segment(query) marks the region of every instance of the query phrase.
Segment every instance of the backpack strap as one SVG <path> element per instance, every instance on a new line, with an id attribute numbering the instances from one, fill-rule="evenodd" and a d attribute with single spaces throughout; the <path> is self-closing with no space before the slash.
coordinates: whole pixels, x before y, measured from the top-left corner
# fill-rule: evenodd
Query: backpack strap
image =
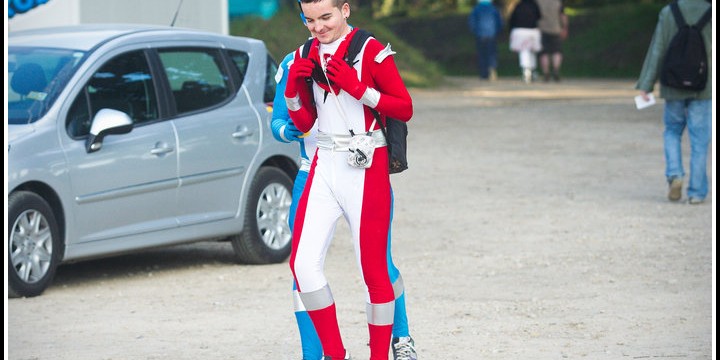
<path id="1" fill-rule="evenodd" d="M 712 14 L 712 8 L 708 8 L 702 17 L 695 25 L 695 27 L 699 30 L 700 30 L 710 21 Z"/>
<path id="2" fill-rule="evenodd" d="M 678 1 L 673 1 L 670 5 L 672 12 L 678 28 L 684 27 L 688 25 L 683 16 L 680 10 L 678 5 Z M 712 14 L 711 8 L 706 10 L 703 16 L 699 19 L 697 23 L 693 26 L 700 30 L 710 21 Z"/>
<path id="3" fill-rule="evenodd" d="M 366 107 L 370 110 L 379 126 L 381 131 L 384 136 L 386 140 L 386 145 L 389 150 L 392 146 L 392 145 L 388 137 L 387 123 L 383 123 L 380 113 L 376 110 L 366 105 L 363 105 Z M 387 122 L 390 120 L 386 116 L 385 121 Z"/>
<path id="4" fill-rule="evenodd" d="M 309 54 L 311 48 L 315 39 L 314 37 L 311 37 L 304 43 L 301 55 L 302 58 L 307 58 Z M 306 83 L 307 86 L 311 95 L 310 97 L 312 105 L 315 106 L 315 103 L 314 96 L 312 96 L 313 92 L 313 81 L 311 77 L 309 77 L 305 79 Z"/>
<path id="5" fill-rule="evenodd" d="M 373 35 L 371 33 L 363 29 L 358 29 L 358 30 L 351 40 L 350 44 L 349 44 L 345 60 L 351 67 L 356 63 L 355 59 L 364 45 L 367 39 Z"/>
<path id="6" fill-rule="evenodd" d="M 682 28 L 686 26 L 687 26 L 687 24 L 679 8 L 678 3 L 679 2 L 675 1 L 670 4 L 670 5 L 674 18 L 678 27 L 678 28 Z"/>
<path id="7" fill-rule="evenodd" d="M 304 43 L 302 52 L 301 57 L 303 58 L 307 58 L 313 42 L 315 39 L 311 37 Z"/>

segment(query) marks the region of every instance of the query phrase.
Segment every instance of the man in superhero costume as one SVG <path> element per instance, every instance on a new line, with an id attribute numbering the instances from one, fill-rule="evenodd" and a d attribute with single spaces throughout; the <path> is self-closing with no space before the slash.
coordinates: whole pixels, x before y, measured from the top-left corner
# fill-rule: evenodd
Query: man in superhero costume
<path id="1" fill-rule="evenodd" d="M 307 58 L 301 58 L 301 48 L 295 52 L 293 63 L 290 67 L 284 95 L 290 116 L 300 132 L 309 132 L 317 122 L 318 132 L 318 148 L 311 164 L 306 185 L 299 200 L 293 228 L 293 249 L 290 262 L 299 296 L 317 331 L 326 359 L 343 359 L 347 357 L 338 326 L 333 297 L 323 271 L 324 260 L 338 219 L 343 215 L 350 225 L 359 266 L 367 289 L 367 312 L 371 359 L 387 359 L 391 339 L 395 302 L 395 296 L 388 272 L 387 251 L 392 199 L 389 180 L 387 151 L 382 134 L 367 106 L 374 108 L 382 114 L 407 122 L 412 115 L 412 101 L 400 77 L 392 57 L 393 52 L 374 39 L 367 40 L 352 67 L 342 58 L 355 31 L 346 22 L 351 10 L 346 0 L 302 0 L 302 8 L 308 27 L 315 40 Z M 365 169 L 348 165 L 349 143 L 353 133 L 363 134 L 367 132 L 375 143 L 372 164 Z M 306 78 L 312 78 L 312 93 L 307 85 Z"/>
<path id="2" fill-rule="evenodd" d="M 287 80 L 288 67 L 294 62 L 294 52 L 290 52 L 281 62 L 275 77 L 277 84 L 276 94 L 273 104 L 273 119 L 271 125 L 272 133 L 276 140 L 286 143 L 296 141 L 300 144 L 301 167 L 294 181 L 293 198 L 289 216 L 289 222 L 291 229 L 294 224 L 295 211 L 300 197 L 305 186 L 310 166 L 310 157 L 314 157 L 317 139 L 317 124 L 308 132 L 303 134 L 294 124 L 289 116 L 284 97 Z M 390 279 L 393 285 L 395 300 L 394 320 L 392 331 L 392 350 L 394 360 L 417 360 L 417 354 L 414 347 L 414 340 L 410 337 L 405 302 L 405 298 L 403 282 L 400 272 L 394 264 L 391 255 L 391 239 L 389 231 L 387 254 L 388 267 Z M 303 359 L 308 360 L 322 359 L 322 347 L 314 327 L 301 300 L 294 281 L 293 282 L 293 297 L 295 317 L 299 328 Z M 392 206 L 391 208 L 391 222 L 392 220 Z M 303 22 L 305 17 L 301 15 Z"/>

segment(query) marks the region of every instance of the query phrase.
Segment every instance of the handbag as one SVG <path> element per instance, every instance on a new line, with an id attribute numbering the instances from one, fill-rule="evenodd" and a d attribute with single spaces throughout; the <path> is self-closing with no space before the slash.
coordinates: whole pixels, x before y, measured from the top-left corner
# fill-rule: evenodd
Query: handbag
<path id="1" fill-rule="evenodd" d="M 389 163 L 389 173 L 392 174 L 399 173 L 407 169 L 408 169 L 407 152 L 407 136 L 408 134 L 407 123 L 390 117 L 386 117 L 386 125 L 384 125 L 380 118 L 380 114 L 374 109 L 370 108 L 370 110 L 379 124 L 382 132 L 386 139 Z"/>

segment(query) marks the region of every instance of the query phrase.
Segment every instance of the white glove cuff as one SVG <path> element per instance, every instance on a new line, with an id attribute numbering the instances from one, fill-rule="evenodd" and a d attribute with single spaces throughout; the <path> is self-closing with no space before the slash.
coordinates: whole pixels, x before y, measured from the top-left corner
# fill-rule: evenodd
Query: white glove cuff
<path id="1" fill-rule="evenodd" d="M 368 106 L 372 108 L 374 108 L 378 105 L 380 97 L 380 93 L 376 90 L 368 86 L 366 90 L 363 94 L 360 100 L 363 104 Z"/>
<path id="2" fill-rule="evenodd" d="M 291 98 L 287 98 L 289 97 L 285 96 L 286 105 L 289 111 L 297 111 L 301 109 L 301 102 L 299 94 Z"/>
<path id="3" fill-rule="evenodd" d="M 284 125 L 280 127 L 279 131 L 279 135 L 282 140 L 288 143 L 292 141 L 288 139 L 287 139 L 284 134 L 285 128 L 286 130 L 286 125 Z"/>

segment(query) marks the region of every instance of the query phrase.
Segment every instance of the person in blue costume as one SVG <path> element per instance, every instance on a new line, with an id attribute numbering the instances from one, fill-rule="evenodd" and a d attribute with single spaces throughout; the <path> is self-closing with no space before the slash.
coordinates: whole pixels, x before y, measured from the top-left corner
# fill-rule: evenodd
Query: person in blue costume
<path id="1" fill-rule="evenodd" d="M 298 201 L 305 186 L 311 161 L 316 148 L 317 125 L 307 133 L 302 133 L 293 123 L 289 115 L 284 96 L 288 70 L 294 59 L 294 52 L 290 52 L 282 61 L 275 77 L 277 84 L 276 93 L 273 104 L 273 112 L 271 126 L 272 134 L 276 140 L 285 143 L 298 142 L 300 147 L 301 167 L 295 179 L 289 217 L 290 228 L 293 228 Z M 390 235 L 388 237 L 387 255 L 388 271 L 395 295 L 395 303 L 392 346 L 394 360 L 417 360 L 417 356 L 414 346 L 414 341 L 410 335 L 406 310 L 404 288 L 401 274 L 392 261 Z M 321 344 L 312 322 L 300 299 L 295 282 L 293 280 L 293 294 L 294 310 L 299 330 L 303 357 L 304 360 L 316 360 L 324 358 Z"/>

